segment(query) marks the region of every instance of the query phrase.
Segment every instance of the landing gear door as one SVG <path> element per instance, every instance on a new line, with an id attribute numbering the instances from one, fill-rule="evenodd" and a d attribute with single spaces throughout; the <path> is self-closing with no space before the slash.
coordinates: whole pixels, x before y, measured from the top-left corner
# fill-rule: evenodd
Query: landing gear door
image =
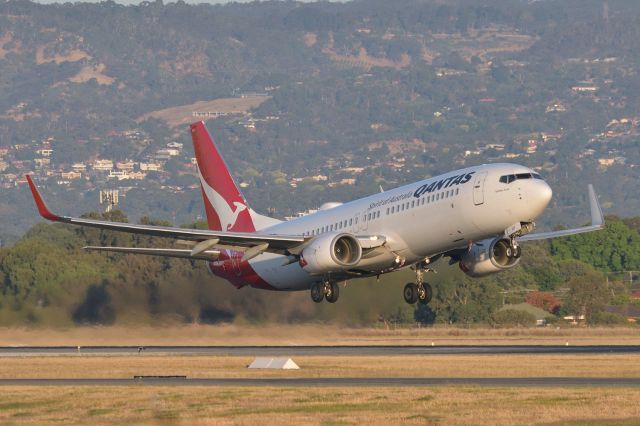
<path id="1" fill-rule="evenodd" d="M 474 179 L 473 190 L 473 197 L 475 205 L 480 205 L 484 203 L 484 190 L 485 182 L 488 172 L 482 172 L 476 174 Z"/>

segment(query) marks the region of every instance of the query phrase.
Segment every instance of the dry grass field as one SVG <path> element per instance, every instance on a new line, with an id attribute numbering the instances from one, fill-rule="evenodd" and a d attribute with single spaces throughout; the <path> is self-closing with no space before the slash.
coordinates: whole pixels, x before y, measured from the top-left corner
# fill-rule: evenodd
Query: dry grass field
<path id="1" fill-rule="evenodd" d="M 140 383 L 121 386 L 0 386 L 0 424 L 122 424 L 238 424 L 245 425 L 284 424 L 593 424 L 638 424 L 640 388 L 556 387 L 482 387 L 463 385 L 408 387 L 397 386 L 327 387 L 224 387 L 147 385 Z M 180 356 L 160 354 L 100 355 L 80 354 L 56 356 L 8 356 L 0 358 L 0 378 L 131 378 L 135 375 L 185 375 L 189 378 L 248 378 L 401 377 L 451 378 L 460 377 L 640 377 L 640 356 L 625 354 L 364 356 L 295 356 L 301 370 L 248 370 L 252 357 L 238 356 Z M 39 345 L 140 344 L 194 345 L 401 344 L 521 344 L 561 344 L 568 340 L 575 344 L 636 344 L 640 341 L 635 328 L 593 329 L 468 330 L 445 328 L 386 330 L 378 329 L 346 329 L 329 326 L 225 326 L 155 327 L 91 327 L 65 330 L 10 329 L 0 330 L 0 345 L 19 344 Z"/>
<path id="2" fill-rule="evenodd" d="M 444 355 L 422 356 L 294 356 L 294 361 L 300 366 L 301 370 L 250 370 L 245 367 L 252 362 L 253 357 L 147 355 L 103 356 L 94 355 L 62 356 L 24 356 L 2 357 L 0 361 L 0 379 L 19 378 L 23 379 L 90 378 L 109 378 L 130 379 L 137 375 L 185 375 L 189 378 L 270 378 L 275 377 L 296 378 L 349 377 L 420 377 L 433 378 L 472 377 L 640 377 L 640 355 L 615 355 L 601 354 L 579 355 Z"/>
<path id="3" fill-rule="evenodd" d="M 394 387 L 330 388 L 227 388 L 126 386 L 122 387 L 45 387 L 3 387 L 0 405 L 0 421 L 4 424 L 131 424 L 239 424 L 243 425 L 288 424 L 534 424 L 637 424 L 640 412 L 637 402 L 640 397 L 640 389 L 618 389 L 576 388 L 564 389 L 518 388 L 439 387 L 430 389 Z"/>
<path id="4" fill-rule="evenodd" d="M 209 101 L 202 101 L 187 105 L 179 106 L 155 111 L 145 114 L 137 119 L 138 123 L 152 117 L 163 120 L 171 127 L 175 127 L 188 124 L 199 119 L 208 119 L 205 117 L 194 117 L 193 112 L 215 112 L 231 114 L 248 112 L 249 110 L 258 106 L 271 97 L 267 96 L 251 96 L 243 98 L 222 98 Z"/>
<path id="5" fill-rule="evenodd" d="M 391 329 L 379 328 L 347 328 L 330 325 L 262 325 L 258 326 L 229 324 L 225 325 L 110 326 L 98 327 L 75 327 L 67 329 L 25 328 L 0 328 L 0 346 L 68 345 L 73 346 L 110 345 L 269 345 L 432 345 L 554 345 L 640 345 L 640 327 L 600 328 L 529 328 L 507 329 L 475 328 L 466 329 L 450 327 L 406 328 Z"/>

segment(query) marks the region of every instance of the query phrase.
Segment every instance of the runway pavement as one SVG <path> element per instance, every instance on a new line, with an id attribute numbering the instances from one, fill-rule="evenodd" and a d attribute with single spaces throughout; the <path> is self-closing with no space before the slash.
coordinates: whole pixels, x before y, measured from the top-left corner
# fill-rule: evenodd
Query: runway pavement
<path id="1" fill-rule="evenodd" d="M 628 354 L 640 354 L 640 346 L 630 345 L 577 346 L 569 345 L 556 346 L 538 345 L 463 346 L 430 346 L 377 346 L 372 346 L 81 346 L 8 346 L 0 347 L 0 357 L 13 356 L 79 355 L 137 355 L 141 354 L 198 355 L 225 356 L 380 356 L 407 355 L 462 355 L 519 354 L 533 355 L 538 354 L 605 354 L 609 353 Z"/>
<path id="2" fill-rule="evenodd" d="M 224 386 L 241 387 L 344 387 L 369 386 L 375 387 L 394 386 L 400 387 L 413 386 L 423 387 L 455 385 L 489 387 L 640 387 L 640 378 L 596 378 L 572 377 L 517 378 L 382 378 L 267 378 L 253 379 L 249 378 L 189 379 L 161 379 L 155 378 L 133 379 L 0 379 L 0 386 L 137 386 L 205 386 L 220 387 Z"/>

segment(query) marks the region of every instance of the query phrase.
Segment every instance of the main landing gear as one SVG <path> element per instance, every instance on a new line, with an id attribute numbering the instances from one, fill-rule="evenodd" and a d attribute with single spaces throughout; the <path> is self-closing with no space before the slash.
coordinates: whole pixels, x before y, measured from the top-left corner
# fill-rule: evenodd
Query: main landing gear
<path id="1" fill-rule="evenodd" d="M 419 301 L 423 304 L 427 304 L 431 301 L 433 294 L 432 287 L 427 283 L 423 281 L 424 270 L 418 265 L 415 270 L 416 272 L 416 283 L 408 283 L 404 288 L 403 294 L 405 301 L 409 304 L 414 304 Z"/>
<path id="2" fill-rule="evenodd" d="M 339 287 L 337 283 L 333 282 L 325 282 L 321 283 L 317 283 L 312 285 L 311 290 L 311 297 L 314 302 L 319 303 L 326 299 L 326 301 L 330 303 L 334 303 L 338 300 L 339 296 Z"/>

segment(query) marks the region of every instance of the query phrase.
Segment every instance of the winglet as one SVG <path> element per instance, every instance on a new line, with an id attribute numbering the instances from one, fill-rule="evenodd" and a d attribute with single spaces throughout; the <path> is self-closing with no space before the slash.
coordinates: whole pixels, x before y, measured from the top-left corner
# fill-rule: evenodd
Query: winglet
<path id="1" fill-rule="evenodd" d="M 594 190 L 593 185 L 589 184 L 588 187 L 589 198 L 591 215 L 591 225 L 594 226 L 600 226 L 600 227 L 604 226 L 604 217 L 599 203 L 596 194 Z"/>
<path id="2" fill-rule="evenodd" d="M 31 175 L 25 175 L 40 215 L 44 218 L 48 220 L 55 221 L 59 221 L 60 217 L 52 213 L 47 207 L 36 187 L 32 180 Z"/>

